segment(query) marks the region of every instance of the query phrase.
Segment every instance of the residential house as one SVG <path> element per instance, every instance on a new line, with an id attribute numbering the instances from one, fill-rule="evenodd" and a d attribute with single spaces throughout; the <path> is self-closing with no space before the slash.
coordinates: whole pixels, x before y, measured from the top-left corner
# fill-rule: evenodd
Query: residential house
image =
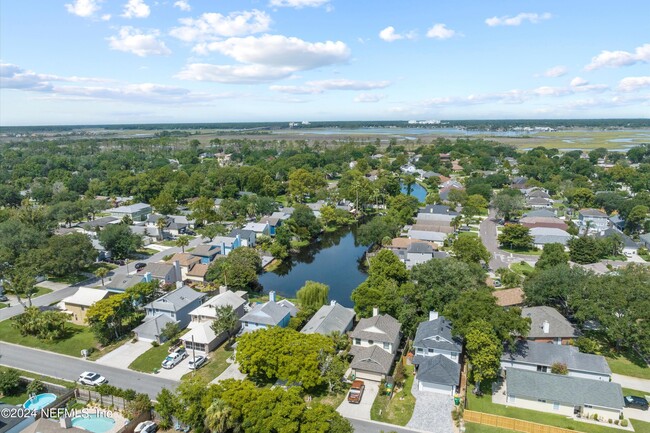
<path id="1" fill-rule="evenodd" d="M 442 201 L 448 201 L 449 199 L 449 194 L 452 190 L 463 191 L 464 191 L 464 187 L 448 186 L 444 186 L 446 187 L 442 187 L 439 191 L 439 196 Z"/>
<path id="2" fill-rule="evenodd" d="M 145 321 L 134 329 L 133 332 L 137 339 L 146 342 L 153 342 L 155 341 L 160 344 L 164 342 L 165 338 L 161 334 L 170 323 L 178 324 L 180 322 L 166 314 L 160 313 L 153 317 L 145 318 Z"/>
<path id="3" fill-rule="evenodd" d="M 350 352 L 354 357 L 350 367 L 356 378 L 366 380 L 379 382 L 389 375 L 401 338 L 401 323 L 389 315 L 380 315 L 376 307 L 373 311 L 373 317 L 361 319 L 355 328 L 350 334 L 352 341 Z"/>
<path id="4" fill-rule="evenodd" d="M 429 320 L 419 324 L 413 343 L 414 353 L 413 362 L 417 368 L 418 390 L 423 391 L 428 391 L 450 395 L 453 395 L 460 381 L 461 368 L 459 363 L 463 347 L 462 338 L 452 336 L 452 323 L 433 310 L 429 316 Z"/>
<path id="5" fill-rule="evenodd" d="M 147 227 L 159 229 L 159 220 L 163 219 L 162 231 L 172 236 L 179 236 L 185 233 L 190 226 L 190 222 L 186 216 L 166 216 L 155 214 L 150 214 L 147 218 L 146 223 Z"/>
<path id="6" fill-rule="evenodd" d="M 448 253 L 436 251 L 438 249 L 432 247 L 431 243 L 427 242 L 413 242 L 404 250 L 399 250 L 395 252 L 403 263 L 405 263 L 407 269 L 412 269 L 413 266 L 424 263 L 434 258 L 444 258 L 448 257 Z"/>
<path id="7" fill-rule="evenodd" d="M 322 306 L 310 320 L 304 326 L 300 332 L 307 334 L 319 333 L 317 334 L 330 335 L 335 331 L 342 335 L 345 334 L 352 329 L 354 319 L 356 315 L 355 311 L 351 308 L 346 308 L 332 300 L 329 305 Z"/>
<path id="8" fill-rule="evenodd" d="M 191 329 L 185 334 L 180 337 L 188 350 L 193 349 L 205 353 L 212 351 L 226 340 L 228 336 L 227 331 L 217 336 L 210 326 L 217 317 L 216 310 L 219 307 L 231 307 L 239 319 L 245 315 L 245 306 L 247 303 L 247 296 L 246 292 L 234 292 L 225 290 L 213 297 L 195 309 L 190 312 L 191 321 L 187 328 Z M 238 331 L 242 325 L 238 323 L 237 327 L 234 331 Z"/>
<path id="9" fill-rule="evenodd" d="M 572 237 L 572 235 L 562 229 L 556 228 L 536 227 L 531 229 L 530 230 L 530 234 L 533 238 L 533 243 L 536 248 L 541 249 L 547 244 L 554 243 L 559 243 L 565 246 Z"/>
<path id="10" fill-rule="evenodd" d="M 151 274 L 147 273 L 141 274 L 140 272 L 135 274 L 115 274 L 110 281 L 105 284 L 105 288 L 109 291 L 117 293 L 123 293 L 129 288 L 139 283 L 144 282 L 151 282 L 152 280 Z"/>
<path id="11" fill-rule="evenodd" d="M 172 264 L 178 262 L 181 272 L 181 280 L 184 281 L 188 279 L 187 274 L 192 267 L 197 264 L 201 262 L 201 258 L 193 255 L 189 253 L 176 253 L 166 262 Z"/>
<path id="12" fill-rule="evenodd" d="M 31 433 L 51 433 L 40 429 L 31 429 L 30 430 L 31 425 L 35 423 L 35 416 L 31 415 L 28 413 L 24 413 L 23 416 L 4 416 L 0 417 L 0 433 L 20 433 L 29 429 Z M 3 403 L 0 402 L 0 413 L 9 415 L 16 411 L 16 406 Z M 68 431 L 64 433 L 87 433 L 80 429 L 74 429 L 78 431 Z M 39 422 L 47 421 L 56 424 L 55 422 L 44 418 L 40 418 Z"/>
<path id="13" fill-rule="evenodd" d="M 521 369 L 546 373 L 550 373 L 554 364 L 563 364 L 567 368 L 569 376 L 595 380 L 610 381 L 612 373 L 604 356 L 581 353 L 577 347 L 569 345 L 558 345 L 532 341 L 518 340 L 513 347 L 505 350 L 501 358 L 501 369 L 508 371 L 512 369 Z"/>
<path id="14" fill-rule="evenodd" d="M 546 343 L 552 343 L 560 345 L 570 344 L 571 341 L 580 335 L 572 324 L 554 308 L 545 306 L 538 306 L 536 307 L 527 307 L 522 309 L 522 317 L 531 319 L 530 331 L 527 340 Z"/>
<path id="15" fill-rule="evenodd" d="M 513 288 L 509 289 L 505 289 L 493 291 L 492 293 L 495 298 L 497 298 L 497 305 L 504 307 L 512 307 L 519 306 L 523 305 L 524 297 L 524 291 L 520 288 Z"/>
<path id="16" fill-rule="evenodd" d="M 84 233 L 92 237 L 96 237 L 98 232 L 103 229 L 107 226 L 113 224 L 117 224 L 121 222 L 121 220 L 112 216 L 108 216 L 104 217 L 97 218 L 93 220 L 82 223 L 81 226 L 83 229 Z"/>
<path id="17" fill-rule="evenodd" d="M 619 230 L 621 230 L 622 231 L 625 227 L 625 219 L 621 218 L 619 214 L 615 214 L 609 218 L 610 223 Z"/>
<path id="18" fill-rule="evenodd" d="M 228 255 L 234 249 L 242 246 L 241 238 L 237 235 L 233 236 L 218 236 L 212 239 L 211 244 L 216 246 L 220 248 L 220 253 L 224 255 Z"/>
<path id="19" fill-rule="evenodd" d="M 190 254 L 195 257 L 199 258 L 201 264 L 209 264 L 214 260 L 217 255 L 221 253 L 221 250 L 219 246 L 214 244 L 202 244 L 197 246 L 192 250 Z"/>
<path id="20" fill-rule="evenodd" d="M 552 209 L 540 209 L 536 210 L 531 210 L 526 212 L 523 216 L 526 217 L 535 217 L 554 218 L 557 216 L 555 211 Z"/>
<path id="21" fill-rule="evenodd" d="M 408 230 L 407 235 L 410 238 L 421 241 L 425 241 L 434 242 L 439 246 L 443 245 L 444 242 L 448 235 L 454 231 L 452 227 L 431 226 L 427 226 L 417 225 L 418 226 L 413 226 Z"/>
<path id="22" fill-rule="evenodd" d="M 128 226 L 132 234 L 138 235 L 142 238 L 143 244 L 145 246 L 156 242 L 164 238 L 164 232 L 159 230 L 157 227 L 153 227 L 137 224 Z"/>
<path id="23" fill-rule="evenodd" d="M 110 215 L 121 220 L 126 216 L 130 217 L 134 222 L 139 221 L 145 221 L 147 217 L 152 211 L 152 209 L 150 205 L 143 203 L 138 203 L 130 205 L 121 206 L 111 209 L 107 211 Z"/>
<path id="24" fill-rule="evenodd" d="M 528 197 L 525 202 L 527 207 L 531 209 L 551 209 L 553 206 L 553 200 L 539 197 Z"/>
<path id="25" fill-rule="evenodd" d="M 140 274 L 147 273 L 151 273 L 151 278 L 157 280 L 162 284 L 167 285 L 182 281 L 182 273 L 179 262 L 174 262 L 173 264 L 161 262 L 157 262 L 155 263 L 147 263 L 144 269 L 139 271 Z"/>
<path id="26" fill-rule="evenodd" d="M 606 381 L 587 379 L 579 377 L 551 374 L 514 368 L 508 370 L 506 380 L 506 399 L 507 405 L 520 408 L 529 409 L 571 417 L 577 415 L 584 417 L 596 415 L 604 420 L 611 419 L 618 419 L 623 410 L 623 394 L 620 384 Z"/>
<path id="27" fill-rule="evenodd" d="M 427 205 L 419 209 L 419 213 L 428 214 L 434 214 L 447 215 L 456 216 L 460 214 L 448 206 L 442 205 Z"/>
<path id="28" fill-rule="evenodd" d="M 267 216 L 260 219 L 259 223 L 268 225 L 269 235 L 274 237 L 276 233 L 276 229 L 282 224 L 283 219 L 278 216 L 272 216 Z"/>
<path id="29" fill-rule="evenodd" d="M 532 229 L 533 228 L 543 227 L 548 228 L 554 228 L 559 229 L 565 231 L 568 229 L 568 225 L 562 220 L 556 217 L 544 217 L 526 216 L 520 219 L 519 223 L 524 226 Z"/>
<path id="30" fill-rule="evenodd" d="M 241 240 L 241 246 L 248 247 L 255 247 L 256 243 L 256 237 L 258 232 L 261 234 L 265 234 L 264 231 L 268 234 L 268 229 L 267 224 L 261 224 L 262 228 L 256 227 L 261 225 L 258 223 L 249 223 L 242 229 L 234 229 L 230 232 L 228 236 L 234 238 L 238 236 Z"/>
<path id="31" fill-rule="evenodd" d="M 619 239 L 622 243 L 622 252 L 625 256 L 630 257 L 637 256 L 639 248 L 637 244 L 628 236 L 624 233 L 615 227 L 611 227 L 596 234 L 596 237 L 601 238 L 606 238 L 615 237 Z"/>
<path id="32" fill-rule="evenodd" d="M 291 315 L 291 310 L 283 305 L 279 305 L 275 300 L 275 291 L 269 292 L 269 301 L 263 304 L 257 304 L 241 318 L 242 325 L 244 332 L 252 332 L 259 329 L 264 329 L 276 326 L 284 328 L 288 326 Z"/>
<path id="33" fill-rule="evenodd" d="M 526 188 L 526 183 L 527 185 L 528 179 L 525 177 L 520 176 L 513 178 L 513 179 L 510 186 L 512 189 L 517 189 L 521 190 Z"/>
<path id="34" fill-rule="evenodd" d="M 390 244 L 385 247 L 390 250 L 399 255 L 398 252 L 403 251 L 405 252 L 412 243 L 416 243 L 421 242 L 426 243 L 432 247 L 435 251 L 438 247 L 436 243 L 422 241 L 415 239 L 403 237 L 398 238 L 393 238 Z"/>
<path id="35" fill-rule="evenodd" d="M 108 297 L 111 293 L 109 291 L 101 289 L 96 289 L 85 287 L 79 287 L 79 289 L 72 295 L 62 300 L 65 309 L 70 315 L 70 320 L 74 323 L 80 325 L 85 325 L 87 309 L 97 302 Z"/>
<path id="36" fill-rule="evenodd" d="M 581 209 L 578 214 L 579 221 L 579 225 L 585 229 L 589 226 L 589 231 L 599 232 L 605 230 L 609 227 L 610 222 L 608 217 L 606 213 L 596 209 Z"/>
<path id="37" fill-rule="evenodd" d="M 452 221 L 456 216 L 449 214 L 431 213 L 427 213 L 419 212 L 416 217 L 416 224 L 429 224 L 446 225 L 450 226 Z"/>
<path id="38" fill-rule="evenodd" d="M 292 302 L 287 299 L 283 299 L 276 302 L 279 306 L 283 307 L 289 310 L 291 318 L 292 317 L 296 317 L 296 316 L 298 312 L 298 308 Z M 274 294 L 274 300 L 275 298 L 275 292 L 273 292 Z"/>
<path id="39" fill-rule="evenodd" d="M 205 282 L 207 273 L 210 265 L 201 263 L 196 263 L 189 269 L 186 275 L 187 279 L 192 281 L 201 282 Z"/>

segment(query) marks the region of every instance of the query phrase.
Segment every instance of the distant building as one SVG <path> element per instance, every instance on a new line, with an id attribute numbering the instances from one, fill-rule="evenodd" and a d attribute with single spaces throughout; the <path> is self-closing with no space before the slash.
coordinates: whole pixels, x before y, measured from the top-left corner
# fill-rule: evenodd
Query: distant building
<path id="1" fill-rule="evenodd" d="M 108 210 L 108 213 L 112 216 L 121 220 L 123 218 L 126 216 L 130 217 L 134 221 L 145 221 L 147 217 L 152 211 L 152 209 L 150 205 L 143 203 L 138 203 L 131 205 L 125 206 L 121 206 Z"/>
<path id="2" fill-rule="evenodd" d="M 588 209 L 581 209 L 578 214 L 579 220 L 579 224 L 586 229 L 589 225 L 589 231 L 599 232 L 608 229 L 610 223 L 607 214 L 599 210 L 590 208 Z"/>

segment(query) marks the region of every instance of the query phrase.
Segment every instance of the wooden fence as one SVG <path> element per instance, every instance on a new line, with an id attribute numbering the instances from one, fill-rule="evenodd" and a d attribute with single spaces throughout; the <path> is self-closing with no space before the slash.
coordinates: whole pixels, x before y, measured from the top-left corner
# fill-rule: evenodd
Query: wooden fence
<path id="1" fill-rule="evenodd" d="M 103 406 L 110 406 L 115 408 L 118 410 L 124 410 L 128 401 L 123 398 L 110 395 L 102 395 L 98 392 L 86 389 L 76 389 L 76 399 L 83 402 L 88 402 L 93 401 Z"/>
<path id="2" fill-rule="evenodd" d="M 582 433 L 577 431 L 553 426 L 536 423 L 507 417 L 468 410 L 464 410 L 463 417 L 465 422 L 470 422 L 506 429 L 527 433 Z"/>

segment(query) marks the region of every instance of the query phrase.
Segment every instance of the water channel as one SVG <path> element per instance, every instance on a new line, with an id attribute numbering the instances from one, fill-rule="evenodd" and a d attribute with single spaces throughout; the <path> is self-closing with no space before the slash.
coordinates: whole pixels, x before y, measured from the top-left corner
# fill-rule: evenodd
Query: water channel
<path id="1" fill-rule="evenodd" d="M 335 300 L 343 306 L 352 307 L 353 303 L 350 298 L 351 291 L 368 277 L 363 266 L 364 254 L 367 248 L 356 243 L 356 232 L 357 226 L 350 226 L 338 230 L 334 232 L 322 234 L 318 239 L 308 246 L 300 249 L 299 253 L 293 254 L 272 272 L 265 272 L 258 278 L 265 292 L 272 290 L 283 296 L 293 298 L 298 290 L 309 280 L 327 284 L 330 288 L 329 294 L 330 300 Z"/>

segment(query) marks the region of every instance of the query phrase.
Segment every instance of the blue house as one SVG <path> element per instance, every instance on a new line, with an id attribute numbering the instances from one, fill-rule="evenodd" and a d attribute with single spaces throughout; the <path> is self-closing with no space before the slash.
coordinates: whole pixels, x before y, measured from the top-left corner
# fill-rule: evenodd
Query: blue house
<path id="1" fill-rule="evenodd" d="M 233 237 L 229 236 L 218 236 L 213 239 L 212 244 L 217 247 L 220 247 L 220 251 L 222 255 L 227 255 L 234 249 L 242 246 L 241 238 L 238 234 Z"/>
<path id="2" fill-rule="evenodd" d="M 283 328 L 288 326 L 291 316 L 291 309 L 285 304 L 275 303 L 275 293 L 271 291 L 270 296 L 271 300 L 263 304 L 258 304 L 250 311 L 240 318 L 244 332 L 252 332 L 256 330 L 270 328 L 276 326 Z"/>
<path id="3" fill-rule="evenodd" d="M 221 253 L 221 249 L 217 245 L 209 244 L 201 245 L 196 247 L 191 251 L 191 255 L 200 259 L 200 263 L 204 264 L 208 264 L 212 262 L 217 255 Z"/>

